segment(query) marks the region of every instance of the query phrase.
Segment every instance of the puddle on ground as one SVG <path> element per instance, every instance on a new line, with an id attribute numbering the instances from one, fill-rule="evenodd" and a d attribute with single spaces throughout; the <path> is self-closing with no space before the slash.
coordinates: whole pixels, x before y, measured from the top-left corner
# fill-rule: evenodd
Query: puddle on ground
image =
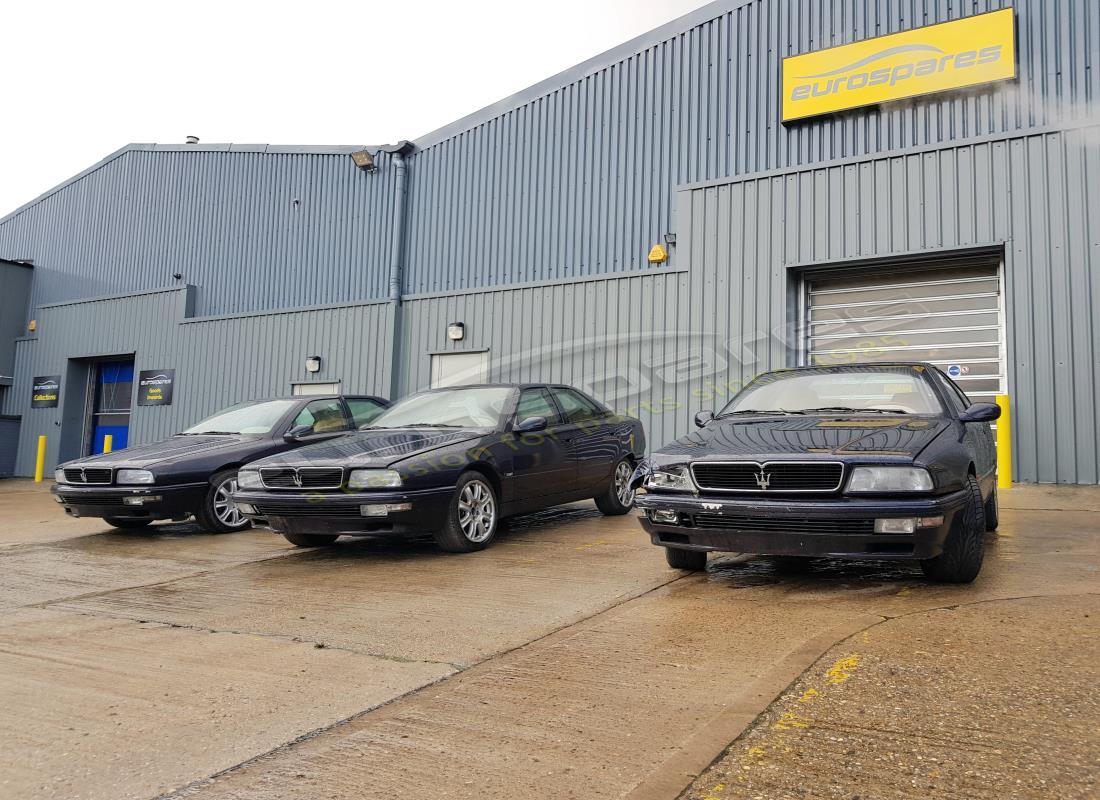
<path id="1" fill-rule="evenodd" d="M 902 586 L 922 582 L 922 575 L 919 564 L 909 562 L 816 558 L 785 559 L 767 556 L 752 556 L 738 555 L 712 558 L 708 565 L 707 578 L 709 582 L 732 589 L 738 589 L 781 584 L 787 584 L 802 591 L 843 587 L 846 591 L 895 592 Z"/>

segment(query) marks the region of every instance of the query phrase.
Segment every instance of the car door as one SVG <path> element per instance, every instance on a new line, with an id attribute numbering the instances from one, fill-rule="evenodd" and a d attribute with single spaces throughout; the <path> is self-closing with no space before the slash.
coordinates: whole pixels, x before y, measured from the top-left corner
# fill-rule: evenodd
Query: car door
<path id="1" fill-rule="evenodd" d="M 548 425 L 544 431 L 510 435 L 509 447 L 511 451 L 513 496 L 517 506 L 527 508 L 552 504 L 555 499 L 573 494 L 577 485 L 577 464 L 573 454 L 572 442 L 575 426 L 564 424 L 546 388 L 536 387 L 521 390 L 512 427 L 528 417 L 546 417 Z"/>
<path id="2" fill-rule="evenodd" d="M 996 468 L 996 449 L 989 423 L 965 423 L 963 437 L 969 451 L 974 461 L 979 478 L 983 481 L 983 492 L 991 489 L 989 483 Z M 933 373 L 943 389 L 956 414 L 961 414 L 971 405 L 971 401 L 959 387 L 947 376 L 939 372 Z"/>
<path id="3" fill-rule="evenodd" d="M 568 387 L 551 387 L 551 392 L 564 420 L 563 435 L 571 440 L 574 457 L 577 463 L 577 493 L 582 496 L 595 496 L 605 490 L 618 454 L 618 445 L 608 424 L 605 411 L 579 391 Z"/>

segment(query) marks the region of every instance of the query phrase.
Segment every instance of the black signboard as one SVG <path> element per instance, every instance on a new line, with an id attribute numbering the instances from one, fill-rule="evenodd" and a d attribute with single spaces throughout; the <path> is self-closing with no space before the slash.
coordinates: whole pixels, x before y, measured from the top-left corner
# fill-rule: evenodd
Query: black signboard
<path id="1" fill-rule="evenodd" d="M 174 384 L 174 369 L 164 369 L 160 370 L 140 370 L 139 377 L 138 398 L 137 402 L 139 406 L 171 405 L 172 401 Z"/>
<path id="2" fill-rule="evenodd" d="M 50 408 L 57 407 L 60 391 L 61 375 L 43 376 L 34 377 L 31 408 Z"/>

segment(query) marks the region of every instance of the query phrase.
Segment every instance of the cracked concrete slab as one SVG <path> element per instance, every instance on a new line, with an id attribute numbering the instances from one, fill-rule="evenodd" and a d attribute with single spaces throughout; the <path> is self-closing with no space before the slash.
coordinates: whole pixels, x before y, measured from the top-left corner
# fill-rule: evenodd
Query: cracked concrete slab
<path id="1" fill-rule="evenodd" d="M 875 626 L 831 649 L 794 685 L 685 792 L 684 800 L 722 800 L 743 798 L 847 800 L 851 798 L 928 797 L 1085 799 L 1097 797 L 1100 768 L 1100 698 L 1094 689 L 1100 681 L 1100 595 L 1075 595 L 998 601 L 910 614 Z"/>
<path id="2" fill-rule="evenodd" d="M 283 638 L 204 631 L 114 619 L 100 619 L 49 609 L 22 609 L 8 613 L 0 626 L 0 724 L 5 744 L 0 750 L 0 797 L 102 798 L 106 800 L 150 797 L 193 780 L 196 774 L 212 774 L 321 727 L 326 727 L 454 673 L 449 665 L 388 661 Z"/>

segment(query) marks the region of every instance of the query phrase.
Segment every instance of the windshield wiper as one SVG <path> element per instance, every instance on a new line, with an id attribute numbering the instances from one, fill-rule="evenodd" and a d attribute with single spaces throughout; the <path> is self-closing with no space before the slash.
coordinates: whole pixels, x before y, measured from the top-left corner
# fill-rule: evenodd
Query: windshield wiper
<path id="1" fill-rule="evenodd" d="M 834 406 L 832 407 L 824 407 L 805 409 L 803 413 L 814 413 L 821 412 L 830 413 L 834 412 L 839 413 L 871 413 L 894 414 L 906 414 L 910 413 L 899 409 L 890 409 L 874 407 L 861 408 L 857 408 L 841 406 Z"/>
<path id="2" fill-rule="evenodd" d="M 749 409 L 740 410 L 721 414 L 714 417 L 717 419 L 738 415 L 747 415 L 751 414 L 760 415 L 773 415 L 777 414 L 784 415 L 801 415 L 807 412 L 800 410 L 776 409 L 767 410 Z"/>
<path id="3" fill-rule="evenodd" d="M 180 435 L 191 435 L 195 436 L 202 435 L 238 435 L 238 432 L 228 431 L 216 431 L 186 432 L 181 433 Z"/>

